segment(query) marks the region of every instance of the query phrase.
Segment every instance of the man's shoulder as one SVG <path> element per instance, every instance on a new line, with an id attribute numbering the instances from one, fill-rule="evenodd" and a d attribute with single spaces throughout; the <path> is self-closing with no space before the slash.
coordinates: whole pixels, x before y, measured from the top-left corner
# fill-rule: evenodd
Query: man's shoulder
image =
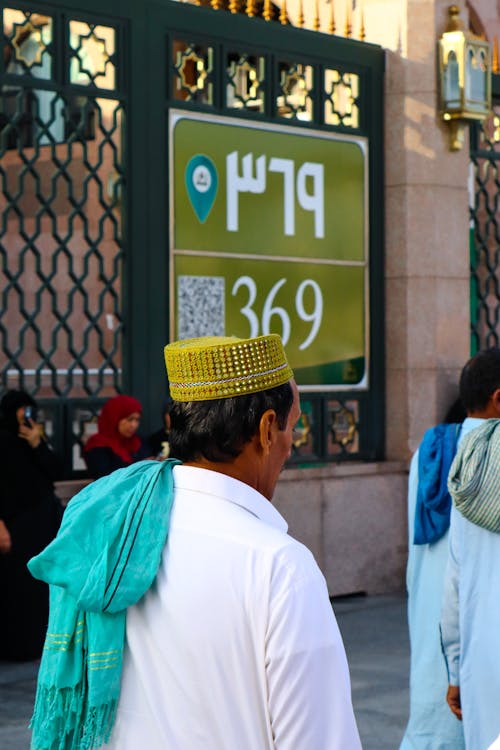
<path id="1" fill-rule="evenodd" d="M 268 558 L 274 570 L 282 569 L 288 571 L 290 575 L 307 578 L 316 577 L 320 572 L 313 555 L 306 545 L 296 539 L 285 530 L 272 525 L 257 517 L 248 514 L 245 519 L 246 530 L 247 534 L 245 542 L 259 554 Z"/>
<path id="2" fill-rule="evenodd" d="M 418 458 L 421 453 L 425 455 L 428 452 L 433 450 L 438 445 L 451 436 L 458 437 L 461 429 L 461 424 L 457 423 L 438 423 L 425 431 L 419 444 L 412 456 L 412 462 L 418 462 Z"/>
<path id="3" fill-rule="evenodd" d="M 284 583 L 287 579 L 295 585 L 313 581 L 324 580 L 323 576 L 315 559 L 309 548 L 288 534 L 285 534 L 280 544 L 275 548 L 273 566 L 275 576 L 282 578 Z"/>
<path id="4" fill-rule="evenodd" d="M 442 461 L 450 465 L 456 452 L 458 442 L 462 426 L 460 423 L 440 423 L 426 430 L 416 452 L 413 456 L 412 461 L 417 464 L 415 468 L 424 465 L 426 466 L 433 465 L 439 466 Z"/>
<path id="5" fill-rule="evenodd" d="M 280 515 L 280 519 L 284 523 L 284 527 L 279 527 L 269 523 L 266 519 L 255 516 L 250 513 L 245 513 L 245 520 L 248 543 L 264 553 L 267 551 L 275 560 L 275 564 L 311 572 L 316 572 L 318 568 L 311 551 L 301 542 L 288 533 L 286 523 Z"/>
<path id="6" fill-rule="evenodd" d="M 444 441 L 454 437 L 456 441 L 462 427 L 461 423 L 439 423 L 427 429 L 423 436 L 422 440 L 420 444 L 420 448 L 430 445 Z"/>

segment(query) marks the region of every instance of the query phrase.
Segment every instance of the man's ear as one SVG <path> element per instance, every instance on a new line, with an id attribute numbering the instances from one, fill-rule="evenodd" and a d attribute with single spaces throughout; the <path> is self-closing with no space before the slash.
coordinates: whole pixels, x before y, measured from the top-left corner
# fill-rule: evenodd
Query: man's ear
<path id="1" fill-rule="evenodd" d="M 266 456 L 268 454 L 275 439 L 276 430 L 278 426 L 276 412 L 272 409 L 268 409 L 262 415 L 259 424 L 259 434 L 258 432 L 260 446 Z"/>
<path id="2" fill-rule="evenodd" d="M 500 387 L 493 392 L 493 393 L 491 397 L 491 403 L 494 411 L 495 411 L 497 419 L 498 418 L 500 418 Z"/>

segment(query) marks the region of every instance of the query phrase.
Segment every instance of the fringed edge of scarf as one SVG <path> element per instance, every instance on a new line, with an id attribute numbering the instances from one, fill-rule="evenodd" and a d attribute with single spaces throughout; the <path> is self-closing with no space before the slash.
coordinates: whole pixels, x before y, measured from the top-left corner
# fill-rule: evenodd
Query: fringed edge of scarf
<path id="1" fill-rule="evenodd" d="M 34 712 L 29 725 L 32 732 L 32 750 L 92 750 L 101 746 L 109 740 L 116 716 L 117 701 L 113 700 L 100 706 L 85 706 L 86 691 L 84 684 L 80 683 L 74 687 L 59 688 L 38 685 Z"/>

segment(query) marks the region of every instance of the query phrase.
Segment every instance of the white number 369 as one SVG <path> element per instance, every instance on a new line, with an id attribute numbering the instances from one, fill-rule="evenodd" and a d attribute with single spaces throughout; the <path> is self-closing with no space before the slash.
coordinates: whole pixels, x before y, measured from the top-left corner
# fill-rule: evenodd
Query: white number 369
<path id="1" fill-rule="evenodd" d="M 288 343 L 291 333 L 291 323 L 289 314 L 284 307 L 274 304 L 277 294 L 287 282 L 287 279 L 283 278 L 276 282 L 270 290 L 265 300 L 262 310 L 260 324 L 258 316 L 253 308 L 257 294 L 257 286 L 255 280 L 249 276 L 241 276 L 235 282 L 232 289 L 232 293 L 234 297 L 243 286 L 248 290 L 248 296 L 246 304 L 239 310 L 247 319 L 250 326 L 249 336 L 253 338 L 259 335 L 259 328 L 264 335 L 271 332 L 271 321 L 275 316 L 281 320 L 281 335 L 284 346 Z M 299 346 L 299 350 L 304 350 L 309 347 L 316 337 L 322 321 L 323 311 L 323 298 L 321 290 L 317 282 L 311 279 L 304 279 L 297 288 L 295 296 L 295 310 L 299 318 L 304 322 L 311 323 L 311 327 L 307 336 Z M 308 289 L 312 289 L 313 305 L 311 311 L 307 310 L 304 298 Z"/>

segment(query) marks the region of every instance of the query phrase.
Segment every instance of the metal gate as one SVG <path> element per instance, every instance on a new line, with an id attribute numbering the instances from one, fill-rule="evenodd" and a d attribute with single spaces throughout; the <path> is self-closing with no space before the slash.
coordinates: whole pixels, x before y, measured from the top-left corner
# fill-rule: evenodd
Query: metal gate
<path id="1" fill-rule="evenodd" d="M 471 198 L 470 221 L 471 286 L 471 353 L 493 346 L 500 347 L 500 216 L 499 212 L 500 180 L 499 170 L 500 162 L 500 76 L 493 77 L 493 113 L 483 124 L 475 124 L 471 129 L 471 181 L 470 190 Z"/>
<path id="2" fill-rule="evenodd" d="M 265 18 L 253 18 L 244 2 L 241 14 L 163 0 L 159 3 L 107 0 L 89 0 L 84 9 L 73 0 L 64 3 L 13 2 L 3 9 L 3 59 L 0 63 L 0 214 L 1 308 L 0 337 L 2 389 L 22 386 L 42 403 L 45 426 L 57 449 L 65 455 L 68 476 L 84 473 L 80 450 L 103 400 L 119 391 L 134 393 L 144 404 L 145 430 L 155 428 L 166 387 L 161 353 L 169 331 L 168 192 L 167 118 L 170 107 L 366 136 L 369 140 L 370 386 L 366 391 L 306 395 L 303 399 L 302 437 L 296 446 L 294 461 L 313 463 L 350 458 L 370 459 L 383 457 L 383 424 L 382 107 L 383 52 L 377 47 L 284 25 L 283 13 L 272 22 L 268 3 Z"/>
<path id="3" fill-rule="evenodd" d="M 59 451 L 65 452 L 67 468 L 84 469 L 73 442 L 80 440 L 104 397 L 115 394 L 122 382 L 123 309 L 122 298 L 122 268 L 126 250 L 121 201 L 124 189 L 125 167 L 124 125 L 127 106 L 124 71 L 123 26 L 115 19 L 90 17 L 81 13 L 67 14 L 55 6 L 17 5 L 3 8 L 3 63 L 0 108 L 0 207 L 2 218 L 0 245 L 2 272 L 0 333 L 2 342 L 2 388 L 23 388 L 34 394 L 43 406 L 42 418 Z"/>

